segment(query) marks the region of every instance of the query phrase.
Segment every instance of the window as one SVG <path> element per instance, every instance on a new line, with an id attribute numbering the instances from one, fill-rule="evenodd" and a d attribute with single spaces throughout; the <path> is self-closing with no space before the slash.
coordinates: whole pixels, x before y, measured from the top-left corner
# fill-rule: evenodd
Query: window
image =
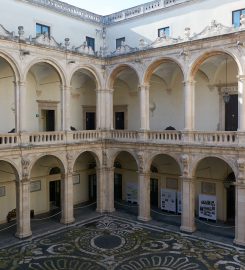
<path id="1" fill-rule="evenodd" d="M 170 28 L 169 27 L 166 27 L 158 29 L 158 37 L 169 37 L 170 33 Z"/>
<path id="2" fill-rule="evenodd" d="M 120 38 L 116 39 L 116 49 L 117 49 L 122 46 L 122 45 L 125 41 L 125 37 Z"/>
<path id="3" fill-rule="evenodd" d="M 239 27 L 240 25 L 240 18 L 242 14 L 245 14 L 245 9 L 240 9 L 242 10 L 237 10 L 232 12 L 232 23 L 234 26 L 235 27 Z"/>
<path id="4" fill-rule="evenodd" d="M 39 24 L 37 22 L 36 27 L 36 35 L 39 36 L 39 35 L 47 33 L 50 38 L 50 27 L 45 25 Z"/>
<path id="5" fill-rule="evenodd" d="M 94 52 L 95 50 L 95 39 L 87 36 L 86 37 L 87 46 L 92 48 Z"/>

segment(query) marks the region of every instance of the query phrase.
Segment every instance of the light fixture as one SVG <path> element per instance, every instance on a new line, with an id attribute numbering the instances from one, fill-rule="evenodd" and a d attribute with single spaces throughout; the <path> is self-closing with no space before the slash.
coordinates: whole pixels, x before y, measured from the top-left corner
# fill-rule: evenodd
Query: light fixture
<path id="1" fill-rule="evenodd" d="M 227 74 L 228 76 L 227 71 L 227 57 L 226 60 L 226 65 L 225 69 L 226 67 L 225 76 L 225 87 L 223 97 L 223 101 L 224 99 L 225 104 L 228 104 L 230 100 L 230 96 L 228 91 L 227 82 Z"/>

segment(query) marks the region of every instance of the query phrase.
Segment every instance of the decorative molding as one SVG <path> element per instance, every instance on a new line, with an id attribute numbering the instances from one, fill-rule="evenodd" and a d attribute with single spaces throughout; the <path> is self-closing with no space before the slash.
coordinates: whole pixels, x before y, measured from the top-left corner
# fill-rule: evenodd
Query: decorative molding
<path id="1" fill-rule="evenodd" d="M 47 46 L 49 47 L 60 48 L 61 46 L 62 45 L 58 43 L 53 37 L 48 37 L 50 36 L 46 33 L 40 35 L 34 39 L 32 39 L 34 43 L 41 45 Z"/>

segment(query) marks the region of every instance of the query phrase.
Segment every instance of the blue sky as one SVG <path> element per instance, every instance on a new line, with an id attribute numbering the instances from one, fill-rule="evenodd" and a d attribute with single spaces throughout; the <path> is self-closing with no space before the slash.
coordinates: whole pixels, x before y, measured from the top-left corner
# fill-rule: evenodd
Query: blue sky
<path id="1" fill-rule="evenodd" d="M 64 0 L 62 1 L 73 5 L 101 15 L 106 15 L 128 8 L 148 2 L 150 1 L 145 0 L 90 0 L 92 1 L 84 0 Z"/>

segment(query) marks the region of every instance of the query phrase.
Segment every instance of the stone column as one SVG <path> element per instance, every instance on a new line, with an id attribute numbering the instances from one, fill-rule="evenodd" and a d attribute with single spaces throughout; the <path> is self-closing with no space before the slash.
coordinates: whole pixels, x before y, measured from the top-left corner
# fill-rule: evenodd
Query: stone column
<path id="1" fill-rule="evenodd" d="M 60 222 L 63 224 L 69 224 L 74 222 L 75 221 L 74 217 L 73 200 L 73 180 L 72 173 L 66 173 L 68 174 L 63 174 L 61 177 L 61 209 L 62 213 L 61 214 L 61 218 Z"/>
<path id="2" fill-rule="evenodd" d="M 245 131 L 245 75 L 239 75 L 238 78 L 238 131 L 242 131 L 241 132 Z"/>
<path id="3" fill-rule="evenodd" d="M 149 130 L 150 126 L 149 128 L 149 85 L 141 85 L 139 86 L 140 94 L 140 129 L 143 130 Z"/>
<path id="4" fill-rule="evenodd" d="M 113 129 L 113 90 L 111 89 L 100 89 L 96 91 L 97 95 L 96 117 L 97 121 L 97 129 L 105 130 L 109 130 Z"/>
<path id="5" fill-rule="evenodd" d="M 64 122 L 63 126 L 66 131 L 69 131 L 70 129 L 70 103 L 71 91 L 71 87 L 65 86 L 64 89 Z"/>
<path id="6" fill-rule="evenodd" d="M 96 171 L 97 191 L 97 199 L 96 197 L 97 206 L 96 211 L 100 213 L 103 213 L 105 208 L 105 202 L 106 198 L 105 193 L 105 178 L 103 177 L 104 175 L 104 169 L 102 168 L 98 168 Z"/>
<path id="7" fill-rule="evenodd" d="M 105 208 L 106 206 L 106 212 L 110 212 L 110 213 L 115 211 L 114 200 L 114 167 L 112 168 L 106 168 L 105 183 L 106 199 L 106 203 Z"/>
<path id="8" fill-rule="evenodd" d="M 195 110 L 194 112 L 195 104 L 195 81 L 189 80 L 191 81 L 187 81 L 183 82 L 184 86 L 184 90 L 185 108 L 185 128 L 183 128 L 187 131 L 191 131 L 194 130 L 195 122 Z"/>
<path id="9" fill-rule="evenodd" d="M 235 219 L 235 235 L 234 244 L 241 246 L 245 246 L 245 179 L 241 179 L 243 180 L 237 180 L 236 187 L 236 207 L 235 214 L 236 212 Z"/>
<path id="10" fill-rule="evenodd" d="M 150 207 L 150 173 L 143 172 L 139 172 L 138 177 L 138 196 L 139 210 L 138 219 L 142 221 L 147 221 L 151 220 Z"/>
<path id="11" fill-rule="evenodd" d="M 18 83 L 19 82 L 13 81 L 14 87 L 15 100 L 14 104 L 15 108 L 15 128 L 16 132 L 19 132 L 20 130 L 20 105 L 19 107 L 20 103 L 20 91 Z"/>
<path id="12" fill-rule="evenodd" d="M 65 88 L 67 88 L 62 84 L 60 85 L 61 95 L 61 129 L 62 131 L 66 130 L 66 106 L 65 108 L 66 104 L 66 92 Z M 58 122 L 57 125 L 58 127 Z"/>
<path id="13" fill-rule="evenodd" d="M 20 238 L 24 238 L 28 237 L 32 235 L 31 229 L 30 218 L 30 180 L 28 179 L 22 179 L 22 181 L 18 181 L 16 184 L 16 202 L 17 222 L 17 228 L 16 237 Z"/>
<path id="14" fill-rule="evenodd" d="M 27 131 L 27 96 L 26 83 L 22 81 L 19 81 L 17 84 L 17 92 L 19 95 L 19 108 L 18 112 L 19 114 L 18 119 L 19 125 L 19 131 L 23 132 L 26 131 Z M 34 113 L 33 111 L 32 113 Z"/>
<path id="15" fill-rule="evenodd" d="M 195 184 L 194 179 L 190 177 L 183 176 L 181 177 L 182 183 L 182 208 L 181 221 L 181 225 L 180 230 L 186 232 L 191 233 L 195 231 L 196 230 L 195 223 Z"/>

